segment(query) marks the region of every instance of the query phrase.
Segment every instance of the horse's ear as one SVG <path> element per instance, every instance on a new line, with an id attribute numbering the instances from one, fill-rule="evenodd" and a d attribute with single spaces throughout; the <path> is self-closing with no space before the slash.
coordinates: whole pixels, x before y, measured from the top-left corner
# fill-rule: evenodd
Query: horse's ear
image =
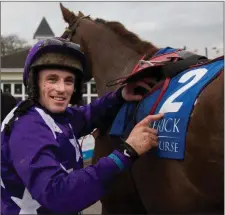
<path id="1" fill-rule="evenodd" d="M 74 13 L 69 10 L 62 5 L 62 3 L 60 3 L 60 6 L 64 20 L 69 24 L 73 21 L 75 17 Z"/>
<path id="2" fill-rule="evenodd" d="M 79 10 L 78 16 L 81 17 L 86 16 L 80 11 Z"/>

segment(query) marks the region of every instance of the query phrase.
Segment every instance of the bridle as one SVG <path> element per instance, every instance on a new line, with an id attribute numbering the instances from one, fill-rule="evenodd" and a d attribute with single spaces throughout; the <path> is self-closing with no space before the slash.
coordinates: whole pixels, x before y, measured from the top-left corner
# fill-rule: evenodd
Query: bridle
<path id="1" fill-rule="evenodd" d="M 61 37 L 62 38 L 67 40 L 71 42 L 71 40 L 74 34 L 76 33 L 77 27 L 79 27 L 80 22 L 82 19 L 89 18 L 90 16 L 89 14 L 88 16 L 84 16 L 80 17 L 75 21 L 70 24 L 69 27 L 67 27 L 65 31 Z"/>
<path id="2" fill-rule="evenodd" d="M 70 27 L 67 27 L 65 31 L 61 37 L 61 38 L 65 39 L 70 42 L 71 42 L 72 38 L 76 33 L 76 31 L 79 26 L 81 20 L 87 18 L 91 17 L 90 16 L 90 15 L 86 16 L 83 16 L 78 18 L 78 19 L 73 21 L 69 26 Z M 84 81 L 86 82 L 88 81 L 93 77 L 91 72 L 91 68 L 89 63 L 87 63 L 86 73 L 85 71 L 84 76 Z M 85 56 L 88 62 L 88 59 L 87 54 L 84 53 Z"/>

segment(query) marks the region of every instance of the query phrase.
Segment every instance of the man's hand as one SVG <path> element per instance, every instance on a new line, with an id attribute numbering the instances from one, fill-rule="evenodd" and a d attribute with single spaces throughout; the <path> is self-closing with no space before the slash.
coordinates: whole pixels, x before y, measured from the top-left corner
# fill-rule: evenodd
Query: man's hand
<path id="1" fill-rule="evenodd" d="M 138 87 L 142 87 L 149 91 L 151 90 L 151 89 L 147 83 L 143 81 L 139 81 L 134 83 L 128 83 L 127 86 L 126 84 L 122 90 L 122 96 L 124 100 L 129 101 L 138 101 L 142 99 L 143 99 L 143 95 L 137 95 L 134 93 L 136 88 Z"/>
<path id="2" fill-rule="evenodd" d="M 153 120 L 154 121 L 159 120 L 165 115 L 161 113 L 162 114 L 150 115 L 148 116 L 141 121 L 134 127 L 126 141 L 136 152 L 140 155 L 146 152 L 152 148 L 158 146 L 158 143 L 157 130 L 149 127 Z"/>

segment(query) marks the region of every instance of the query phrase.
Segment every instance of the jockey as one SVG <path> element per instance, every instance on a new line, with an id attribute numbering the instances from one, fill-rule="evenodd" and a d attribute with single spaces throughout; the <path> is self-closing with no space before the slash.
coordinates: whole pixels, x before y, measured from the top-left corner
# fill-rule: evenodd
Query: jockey
<path id="1" fill-rule="evenodd" d="M 89 105 L 77 107 L 67 107 L 71 103 L 76 103 L 81 97 L 82 82 L 86 66 L 85 58 L 78 45 L 59 38 L 53 38 L 39 41 L 30 51 L 26 59 L 23 77 L 23 81 L 28 93 L 28 99 L 20 103 L 7 115 L 2 124 L 1 131 L 1 188 L 2 192 L 1 205 L 1 214 L 28 214 L 77 213 L 96 202 L 105 194 L 114 178 L 125 169 L 131 167 L 132 163 L 141 155 L 157 145 L 157 131 L 148 127 L 152 120 L 162 119 L 162 114 L 147 117 L 135 127 L 128 138 L 119 149 L 114 151 L 109 155 L 100 159 L 97 164 L 83 168 L 82 152 L 78 142 L 78 138 L 85 136 L 104 123 L 112 121 L 125 101 L 141 100 L 142 96 L 134 94 L 134 90 L 138 84 L 129 84 L 120 88 L 115 92 L 109 93 L 101 98 L 97 99 Z M 142 82 L 139 86 L 147 87 Z"/>

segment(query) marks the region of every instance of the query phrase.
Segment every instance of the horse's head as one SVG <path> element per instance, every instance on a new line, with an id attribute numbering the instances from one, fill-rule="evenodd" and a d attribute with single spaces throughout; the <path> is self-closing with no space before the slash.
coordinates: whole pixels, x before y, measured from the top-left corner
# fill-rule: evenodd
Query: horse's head
<path id="1" fill-rule="evenodd" d="M 141 40 L 136 34 L 127 30 L 124 25 L 119 22 L 113 21 L 106 21 L 102 19 L 98 18 L 94 20 L 89 17 L 91 16 L 85 16 L 80 10 L 77 16 L 76 14 L 66 8 L 60 3 L 60 5 L 63 17 L 65 21 L 66 22 L 67 22 L 69 26 L 66 30 L 62 36 L 62 37 L 67 38 L 72 41 L 80 44 L 84 38 L 86 34 L 88 34 L 92 33 L 92 28 L 93 26 L 99 30 L 99 28 L 103 27 L 107 29 L 108 32 L 112 33 L 116 34 L 116 35 L 118 39 L 118 35 L 124 44 L 125 41 L 125 45 L 130 47 L 131 48 L 136 52 L 139 54 L 149 54 L 153 54 L 158 50 L 154 45 L 149 42 Z M 97 35 L 99 36 L 97 37 L 101 36 L 103 35 Z M 82 26 L 81 24 L 82 21 Z"/>
<path id="2" fill-rule="evenodd" d="M 73 42 L 80 44 L 82 50 L 87 56 L 91 70 L 88 74 L 84 74 L 89 78 L 94 77 L 97 85 L 97 89 L 100 95 L 110 90 L 104 85 L 108 82 L 126 75 L 130 73 L 141 57 L 145 54 L 153 55 L 158 49 L 150 43 L 142 40 L 135 34 L 129 31 L 119 22 L 109 22 L 102 19 L 98 19 L 94 20 L 80 12 L 76 15 L 61 4 L 60 5 L 64 20 L 68 23 L 68 27 L 62 36 Z"/>
<path id="3" fill-rule="evenodd" d="M 62 12 L 63 17 L 65 21 L 68 25 L 68 27 L 61 37 L 69 40 L 79 44 L 82 42 L 83 36 L 82 38 L 82 33 L 85 33 L 87 29 L 86 30 L 86 25 L 82 27 L 82 32 L 78 31 L 77 32 L 77 28 L 81 26 L 79 26 L 82 19 L 89 19 L 90 21 L 90 17 L 89 16 L 85 16 L 80 10 L 77 16 L 76 14 L 66 8 L 60 3 L 60 7 Z"/>
<path id="4" fill-rule="evenodd" d="M 83 51 L 86 57 L 86 60 L 89 61 L 88 55 L 88 48 L 87 48 L 85 43 L 83 43 L 83 40 L 78 31 L 77 33 L 76 31 L 81 19 L 85 18 L 89 18 L 85 16 L 84 15 L 80 10 L 77 16 L 71 11 L 66 8 L 60 3 L 61 10 L 63 15 L 63 17 L 66 23 L 68 23 L 68 27 L 61 37 L 68 40 L 81 45 L 81 51 Z M 88 68 L 85 70 L 86 72 L 84 75 L 84 80 L 85 82 L 90 81 L 93 76 L 92 77 L 92 72 L 91 63 L 89 62 L 87 64 Z"/>

